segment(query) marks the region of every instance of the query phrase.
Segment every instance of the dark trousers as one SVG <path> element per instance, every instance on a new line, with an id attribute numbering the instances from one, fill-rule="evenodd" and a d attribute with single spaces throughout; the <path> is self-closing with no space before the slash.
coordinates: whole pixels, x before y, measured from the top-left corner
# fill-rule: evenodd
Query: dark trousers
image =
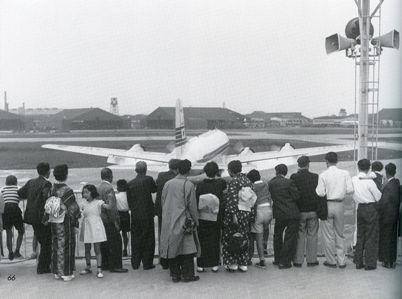
<path id="1" fill-rule="evenodd" d="M 389 223 L 385 223 L 380 220 L 379 249 L 379 260 L 382 262 L 396 262 L 397 258 L 397 222 Z"/>
<path id="2" fill-rule="evenodd" d="M 141 220 L 131 218 L 131 246 L 132 250 L 131 257 L 131 262 L 133 269 L 138 269 L 142 260 L 144 270 L 145 269 L 149 268 L 153 265 L 153 261 L 155 249 L 155 236 L 154 219 L 152 218 Z"/>
<path id="3" fill-rule="evenodd" d="M 162 222 L 162 216 L 158 216 L 158 244 L 160 244 L 160 238 Z M 160 266 L 161 265 L 163 269 L 168 269 L 168 263 L 167 259 L 163 258 L 160 257 Z M 158 255 L 160 256 L 160 254 Z"/>
<path id="4" fill-rule="evenodd" d="M 180 255 L 175 258 L 171 259 L 167 259 L 170 271 L 170 276 L 173 278 L 179 278 L 183 277 L 185 279 L 189 279 L 193 277 L 194 277 L 194 259 L 193 261 L 194 254 L 189 254 L 187 255 Z"/>
<path id="5" fill-rule="evenodd" d="M 377 206 L 374 202 L 373 204 L 359 204 L 357 211 L 357 240 L 356 244 L 354 257 L 353 262 L 357 265 L 364 265 L 371 267 L 376 267 L 378 258 L 379 234 L 379 219 L 377 211 Z M 364 254 L 365 264 L 363 261 L 363 252 Z"/>
<path id="6" fill-rule="evenodd" d="M 50 270 L 51 258 L 51 244 L 52 240 L 50 223 L 48 227 L 40 223 L 38 224 L 32 224 L 34 232 L 40 245 L 40 251 L 39 255 L 37 268 L 37 272 L 49 272 Z"/>
<path id="7" fill-rule="evenodd" d="M 275 219 L 274 234 L 273 240 L 274 242 L 274 260 L 280 264 L 287 265 L 291 264 L 291 262 L 296 252 L 297 244 L 297 239 L 299 224 L 299 219 Z M 286 235 L 283 237 L 284 230 Z"/>
<path id="8" fill-rule="evenodd" d="M 106 231 L 107 241 L 101 243 L 102 264 L 102 268 L 111 270 L 120 269 L 122 268 L 122 243 L 121 236 L 119 232 L 116 228 L 114 223 L 104 223 L 105 231 Z"/>

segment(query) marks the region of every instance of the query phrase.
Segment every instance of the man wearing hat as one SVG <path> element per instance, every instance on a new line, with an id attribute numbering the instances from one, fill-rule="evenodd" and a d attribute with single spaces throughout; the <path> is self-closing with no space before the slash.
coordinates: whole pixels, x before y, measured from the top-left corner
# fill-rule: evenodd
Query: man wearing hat
<path id="1" fill-rule="evenodd" d="M 317 260 L 318 232 L 319 224 L 316 211 L 318 200 L 318 196 L 315 191 L 318 184 L 318 174 L 312 173 L 309 170 L 309 165 L 310 161 L 308 156 L 300 156 L 297 161 L 299 169 L 298 172 L 291 175 L 290 179 L 294 181 L 298 190 L 300 193 L 300 198 L 297 203 L 300 213 L 300 219 L 296 253 L 293 259 L 293 265 L 296 267 L 302 267 L 304 259 L 304 252 L 306 247 L 306 256 L 307 266 L 310 267 L 316 266 L 320 263 Z M 306 244 L 306 238 L 307 240 L 307 247 Z"/>
<path id="2" fill-rule="evenodd" d="M 152 177 L 146 175 L 147 169 L 147 164 L 143 161 L 136 162 L 136 170 L 137 176 L 127 184 L 127 198 L 129 207 L 131 211 L 131 245 L 132 249 L 131 260 L 132 267 L 135 271 L 139 267 L 142 260 L 144 270 L 147 270 L 155 268 L 153 261 L 155 246 L 154 219 L 154 204 L 152 198 L 152 193 L 156 193 L 157 189 L 156 183 Z"/>

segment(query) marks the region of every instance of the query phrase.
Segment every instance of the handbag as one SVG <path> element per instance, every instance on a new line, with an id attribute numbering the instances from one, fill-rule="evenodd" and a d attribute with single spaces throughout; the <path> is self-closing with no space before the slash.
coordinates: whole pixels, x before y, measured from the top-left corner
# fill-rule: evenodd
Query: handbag
<path id="1" fill-rule="evenodd" d="M 195 232 L 196 227 L 196 223 L 192 217 L 191 216 L 188 210 L 188 206 L 187 204 L 185 211 L 186 215 L 186 219 L 184 224 L 182 228 L 184 229 L 186 235 L 187 234 L 192 234 L 194 230 Z M 186 179 L 183 186 L 184 196 L 184 200 L 185 198 L 185 185 L 187 180 Z"/>
<path id="2" fill-rule="evenodd" d="M 230 236 L 229 240 L 227 244 L 227 250 L 232 253 L 235 254 L 240 254 L 248 250 L 248 241 L 241 233 L 237 232 L 236 233 L 231 236 Z"/>
<path id="3" fill-rule="evenodd" d="M 327 220 L 328 216 L 328 209 L 327 202 L 327 198 L 326 196 L 322 197 L 317 196 L 317 205 L 316 212 L 319 219 L 323 220 Z"/>

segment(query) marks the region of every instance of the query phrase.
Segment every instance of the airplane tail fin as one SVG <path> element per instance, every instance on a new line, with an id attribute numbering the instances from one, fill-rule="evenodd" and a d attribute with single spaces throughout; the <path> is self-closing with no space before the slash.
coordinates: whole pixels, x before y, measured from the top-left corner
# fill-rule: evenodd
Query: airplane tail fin
<path id="1" fill-rule="evenodd" d="M 187 139 L 185 131 L 184 116 L 182 104 L 180 99 L 178 99 L 176 103 L 175 124 L 175 144 L 176 150 L 181 149 L 182 149 L 185 144 L 187 143 Z"/>

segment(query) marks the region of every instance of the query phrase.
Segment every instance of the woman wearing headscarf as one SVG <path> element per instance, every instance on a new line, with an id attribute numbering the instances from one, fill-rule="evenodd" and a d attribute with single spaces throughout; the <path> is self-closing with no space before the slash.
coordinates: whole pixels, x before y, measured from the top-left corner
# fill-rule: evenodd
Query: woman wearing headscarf
<path id="1" fill-rule="evenodd" d="M 197 260 L 197 272 L 203 272 L 205 268 L 212 267 L 212 271 L 217 272 L 220 258 L 220 225 L 219 221 L 220 207 L 222 204 L 223 192 L 226 187 L 224 187 L 221 181 L 216 179 L 219 171 L 218 165 L 214 162 L 210 162 L 205 165 L 203 170 L 208 177 L 197 185 L 196 194 L 199 216 L 199 225 L 197 229 L 201 248 L 201 256 Z"/>
<path id="2" fill-rule="evenodd" d="M 75 249 L 76 245 L 75 232 L 75 228 L 78 228 L 78 220 L 81 216 L 79 207 L 77 203 L 73 190 L 66 185 L 68 174 L 68 166 L 65 164 L 58 165 L 53 169 L 53 174 L 56 180 L 51 192 L 51 196 L 48 200 L 45 206 L 45 210 L 49 216 L 49 222 L 51 226 L 52 242 L 52 248 L 51 267 L 56 279 L 62 279 L 68 281 L 74 279 L 73 271 L 75 270 Z"/>

